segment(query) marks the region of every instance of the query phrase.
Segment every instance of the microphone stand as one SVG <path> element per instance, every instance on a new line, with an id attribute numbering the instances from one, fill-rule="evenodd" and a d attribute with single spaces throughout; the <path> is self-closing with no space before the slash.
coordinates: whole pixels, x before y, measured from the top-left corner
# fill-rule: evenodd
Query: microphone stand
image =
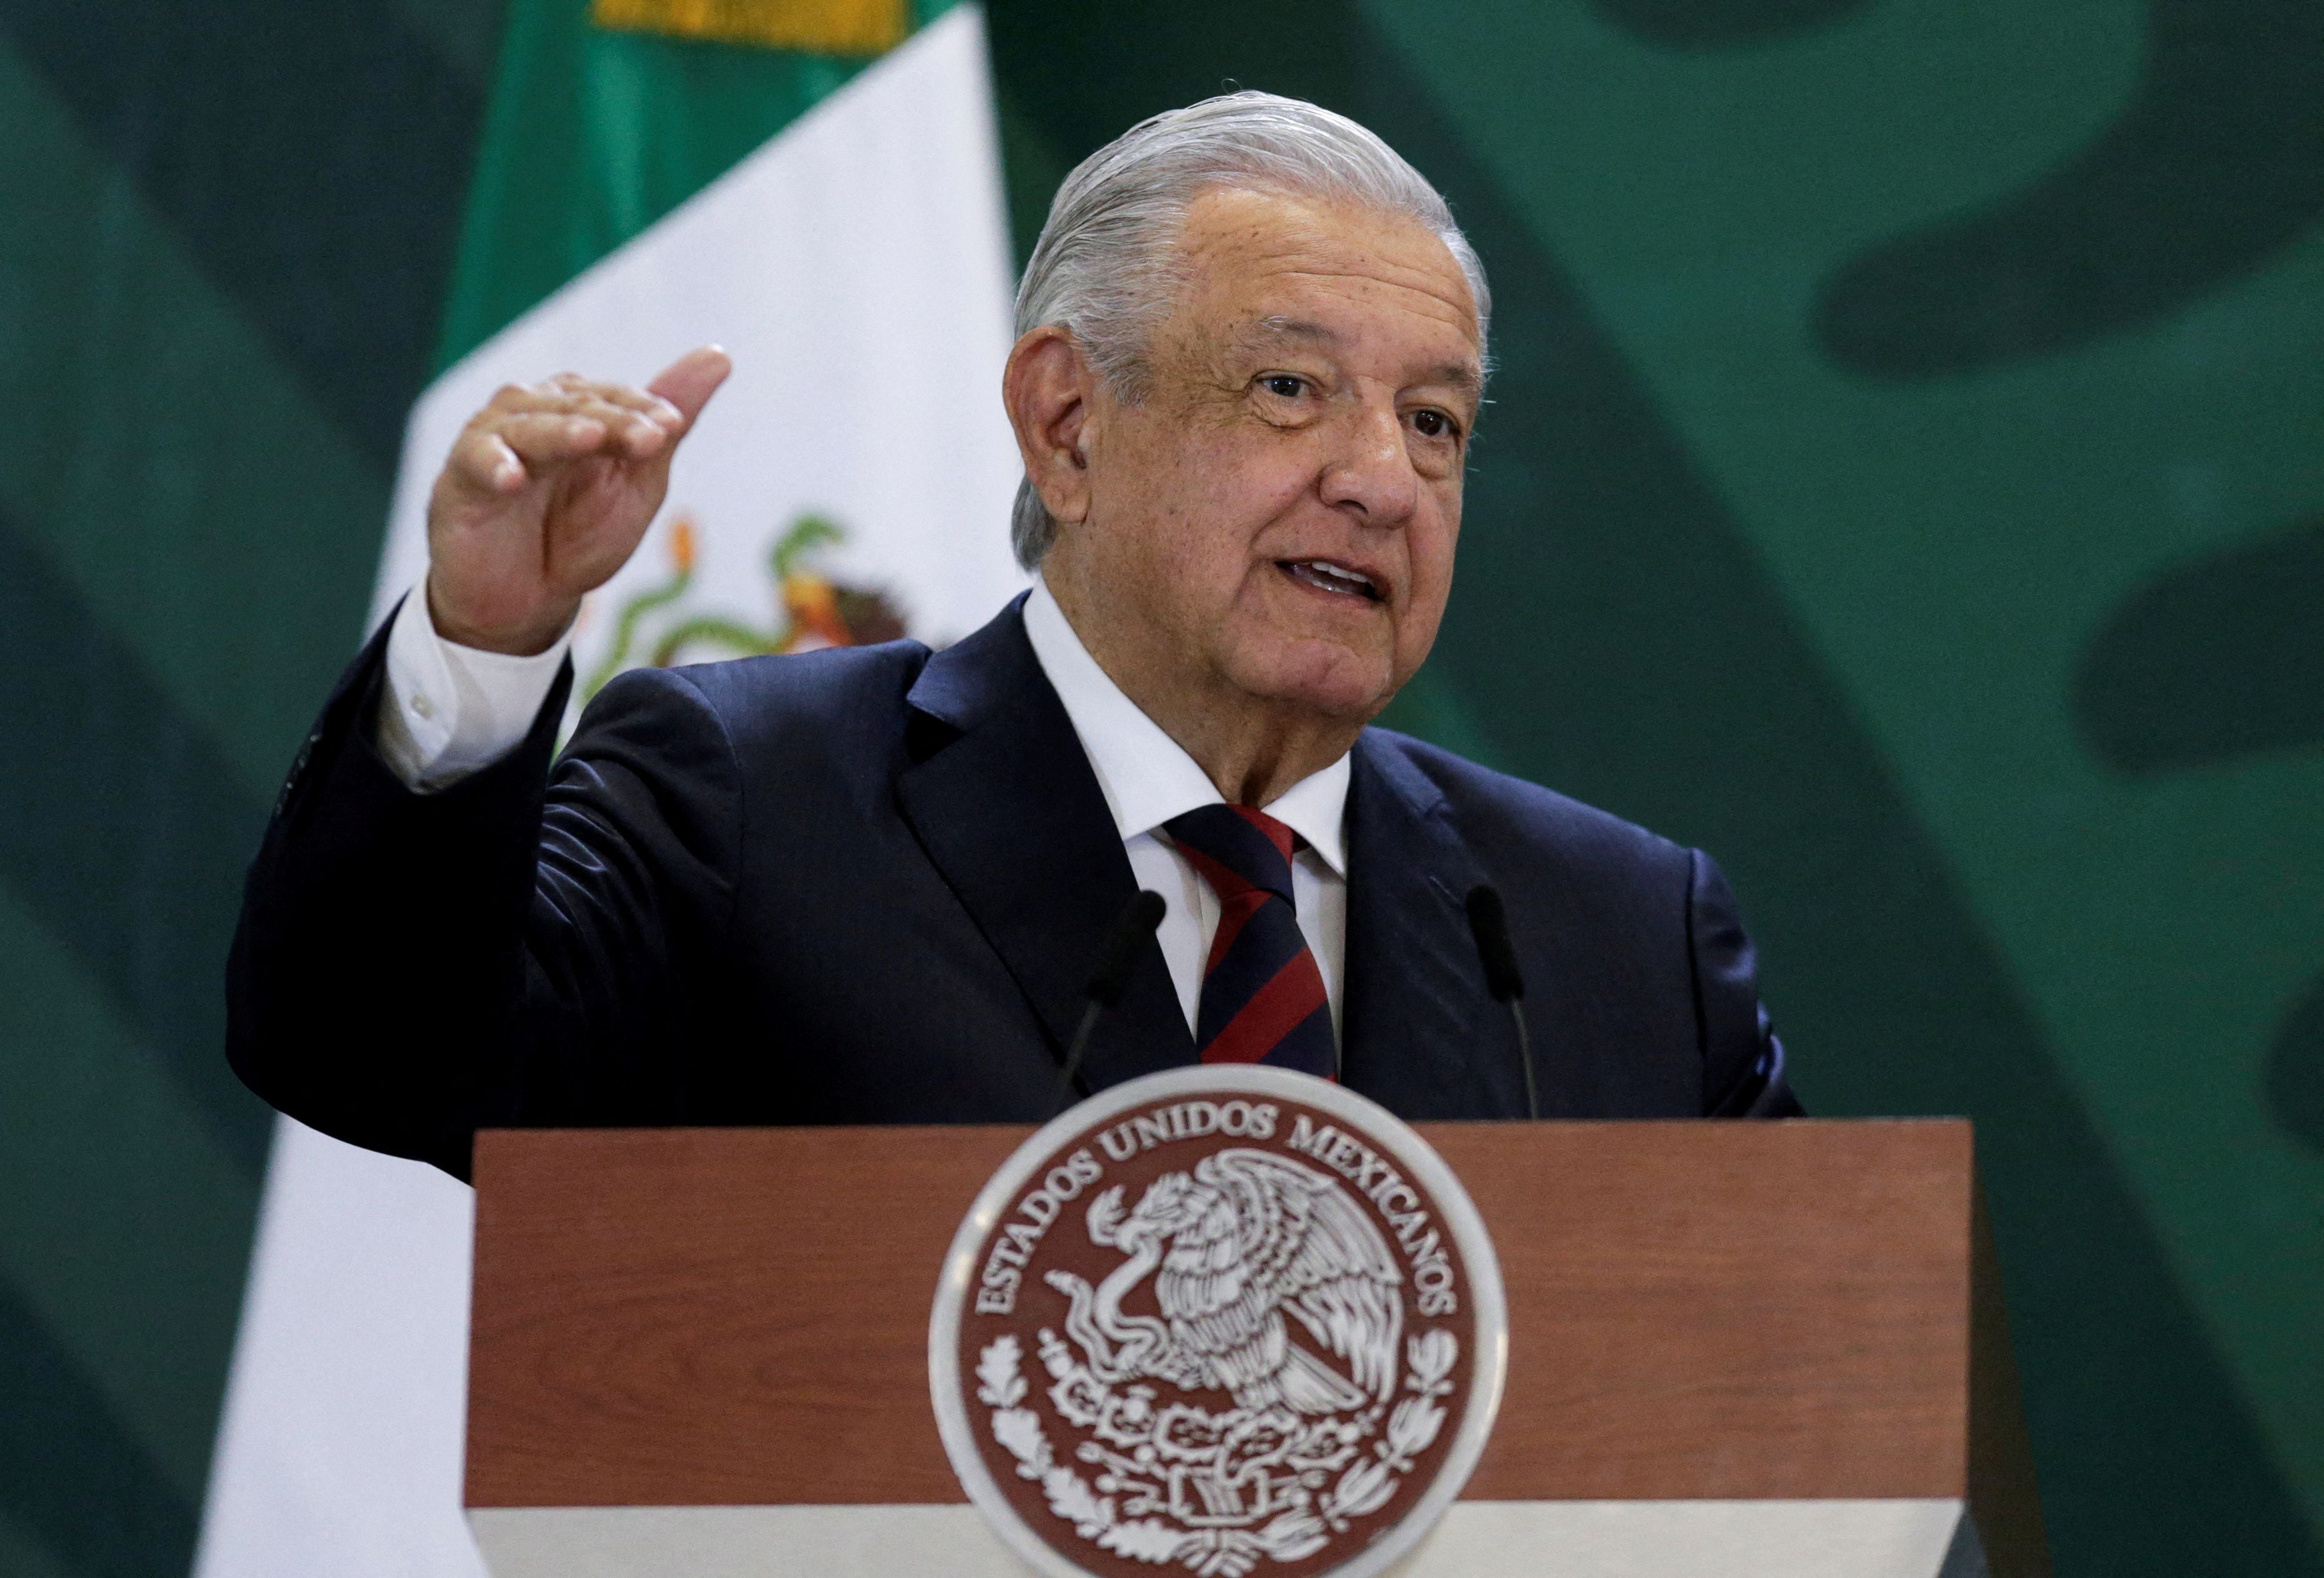
<path id="1" fill-rule="evenodd" d="M 1120 913 L 1107 935 L 1096 966 L 1084 989 L 1086 1005 L 1061 1068 L 1051 1104 L 1053 1115 L 1065 1110 L 1087 1047 L 1101 1016 L 1122 999 L 1141 951 L 1154 935 L 1167 909 L 1163 897 L 1150 890 L 1140 890 Z"/>
<path id="2" fill-rule="evenodd" d="M 1529 1032 L 1521 1003 L 1525 988 L 1508 933 L 1504 905 L 1497 888 L 1480 884 L 1468 893 L 1465 907 L 1490 996 L 1507 1006 L 1515 1028 L 1528 1120 L 1538 1121 L 1540 1115 L 1536 1073 L 1530 1049 Z"/>

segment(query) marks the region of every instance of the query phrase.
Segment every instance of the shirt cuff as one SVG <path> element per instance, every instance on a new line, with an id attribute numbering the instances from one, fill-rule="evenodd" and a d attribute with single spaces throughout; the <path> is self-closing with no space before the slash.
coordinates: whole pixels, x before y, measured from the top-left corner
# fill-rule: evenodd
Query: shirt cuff
<path id="1" fill-rule="evenodd" d="M 386 649 L 385 691 L 378 712 L 377 744 L 383 759 L 408 787 L 422 792 L 441 789 L 503 757 L 527 737 L 566 660 L 573 637 L 569 628 L 549 650 L 535 656 L 512 656 L 460 646 L 441 638 L 432 624 L 424 582 L 407 595 L 392 624 Z"/>

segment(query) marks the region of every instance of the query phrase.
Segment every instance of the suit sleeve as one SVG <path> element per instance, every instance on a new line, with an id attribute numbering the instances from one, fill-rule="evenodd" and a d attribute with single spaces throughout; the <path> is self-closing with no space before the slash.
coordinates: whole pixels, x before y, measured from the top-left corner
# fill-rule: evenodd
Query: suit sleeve
<path id="1" fill-rule="evenodd" d="M 1690 852 L 1692 867 L 1688 915 L 1698 1023 L 1704 1061 L 1703 1114 L 1714 1117 L 1778 1117 L 1804 1115 L 1787 1082 L 1784 1048 L 1758 996 L 1755 950 L 1742 925 L 1732 894 L 1716 862 L 1698 850 Z"/>
<path id="2" fill-rule="evenodd" d="M 386 648 L 384 630 L 349 669 L 298 759 L 251 869 L 228 969 L 228 1057 L 244 1081 L 280 1110 L 337 1138 L 467 1175 L 473 1132 L 480 1126 L 671 1122 L 685 1106 L 672 1050 L 704 1008 L 695 986 L 710 958 L 728 945 L 741 818 L 740 778 L 723 725 L 689 680 L 655 670 L 622 676 L 595 700 L 552 778 L 549 767 L 571 679 L 568 666 L 513 751 L 437 794 L 410 790 L 380 757 L 374 736 Z"/>

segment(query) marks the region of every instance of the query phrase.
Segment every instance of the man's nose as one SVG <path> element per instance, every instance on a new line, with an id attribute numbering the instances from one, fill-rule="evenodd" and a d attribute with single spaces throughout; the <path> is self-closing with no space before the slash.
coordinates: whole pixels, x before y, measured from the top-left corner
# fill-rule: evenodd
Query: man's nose
<path id="1" fill-rule="evenodd" d="M 1351 511 L 1373 525 L 1394 526 L 1407 520 L 1417 507 L 1420 482 L 1406 445 L 1401 417 L 1390 403 L 1351 399 L 1336 425 L 1338 441 L 1321 477 L 1321 494 L 1325 504 Z"/>

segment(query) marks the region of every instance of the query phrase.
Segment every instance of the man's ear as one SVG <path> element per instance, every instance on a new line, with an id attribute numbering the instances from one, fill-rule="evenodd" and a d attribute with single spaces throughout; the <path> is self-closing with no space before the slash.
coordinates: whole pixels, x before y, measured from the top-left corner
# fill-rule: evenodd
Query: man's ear
<path id="1" fill-rule="evenodd" d="M 1086 518 L 1091 497 L 1087 448 L 1097 374 L 1076 341 L 1062 326 L 1047 326 L 1028 332 L 1012 349 L 1004 375 L 1003 398 L 1028 479 L 1052 517 L 1061 523 L 1078 523 Z"/>

